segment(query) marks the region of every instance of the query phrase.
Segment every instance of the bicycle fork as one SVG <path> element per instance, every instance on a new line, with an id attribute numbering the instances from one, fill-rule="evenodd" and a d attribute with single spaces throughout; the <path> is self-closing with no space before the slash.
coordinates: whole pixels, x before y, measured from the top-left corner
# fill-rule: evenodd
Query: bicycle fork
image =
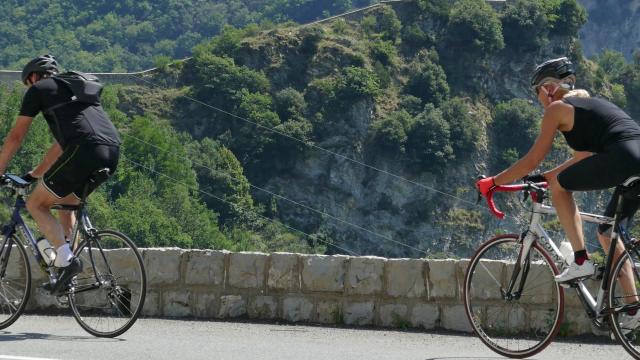
<path id="1" fill-rule="evenodd" d="M 532 232 L 527 231 L 521 235 L 521 242 L 522 246 L 516 262 L 514 265 L 514 269 L 506 289 L 501 289 L 503 300 L 517 300 L 521 297 L 523 288 L 530 269 L 530 251 L 535 239 Z M 517 283 L 517 290 L 514 290 Z"/>

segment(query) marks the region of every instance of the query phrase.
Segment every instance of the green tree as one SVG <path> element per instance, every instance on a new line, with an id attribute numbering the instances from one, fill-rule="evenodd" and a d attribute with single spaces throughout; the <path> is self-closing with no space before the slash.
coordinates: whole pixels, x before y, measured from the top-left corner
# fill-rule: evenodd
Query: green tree
<path id="1" fill-rule="evenodd" d="M 244 175 L 242 166 L 230 150 L 211 139 L 206 138 L 199 142 L 193 142 L 188 146 L 189 157 L 194 163 L 194 168 L 197 174 L 201 190 L 212 195 L 202 197 L 208 208 L 213 210 L 220 214 L 220 221 L 222 225 L 229 224 L 243 223 L 246 219 L 245 214 L 256 211 L 250 191 L 250 184 Z"/>
<path id="2" fill-rule="evenodd" d="M 410 130 L 414 123 L 414 119 L 409 113 L 404 110 L 400 110 L 392 113 L 373 123 L 372 129 L 376 143 L 385 148 L 397 152 L 405 152 L 405 144 L 408 138 L 407 132 Z"/>
<path id="3" fill-rule="evenodd" d="M 495 53 L 504 47 L 504 41 L 502 33 L 502 27 L 497 14 L 487 2 L 474 0 L 460 0 L 452 6 L 445 36 L 446 46 L 450 47 L 450 51 L 459 52 L 463 49 L 467 53 L 484 57 Z"/>
<path id="4" fill-rule="evenodd" d="M 443 69 L 436 63 L 431 60 L 429 52 L 423 51 L 418 54 L 415 58 L 408 66 L 408 82 L 404 90 L 409 94 L 422 99 L 424 103 L 432 103 L 437 106 L 449 97 L 450 90 L 447 81 L 447 77 Z"/>
<path id="5" fill-rule="evenodd" d="M 422 113 L 416 117 L 414 125 L 408 133 L 406 149 L 410 159 L 421 166 L 424 170 L 439 172 L 455 157 L 451 142 L 451 133 L 450 126 L 442 116 L 442 112 L 431 105 L 427 105 Z"/>
<path id="6" fill-rule="evenodd" d="M 532 145 L 538 133 L 540 118 L 539 110 L 525 100 L 521 99 L 515 99 L 508 102 L 499 103 L 496 107 L 493 117 L 493 133 L 501 139 L 495 143 L 498 154 L 495 158 L 497 168 L 503 168 L 511 164 L 513 160 L 522 157 L 529 149 Z"/>
<path id="7" fill-rule="evenodd" d="M 535 51 L 546 43 L 548 35 L 548 19 L 545 7 L 541 1 L 519 0 L 507 4 L 506 8 L 501 16 L 501 20 L 505 43 L 506 47 L 518 51 Z"/>
<path id="8" fill-rule="evenodd" d="M 453 98 L 443 103 L 440 109 L 442 111 L 443 117 L 446 120 L 450 127 L 451 145 L 455 156 L 458 161 L 467 159 L 478 151 L 479 141 L 485 125 L 478 117 L 473 115 L 474 112 L 470 105 L 460 98 Z"/>

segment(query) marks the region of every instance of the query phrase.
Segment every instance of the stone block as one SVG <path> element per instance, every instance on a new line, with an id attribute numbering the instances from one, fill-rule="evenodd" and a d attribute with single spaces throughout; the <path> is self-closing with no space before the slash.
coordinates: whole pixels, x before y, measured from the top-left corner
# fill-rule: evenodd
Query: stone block
<path id="1" fill-rule="evenodd" d="M 522 303 L 535 304 L 550 304 L 558 295 L 556 291 L 556 284 L 552 270 L 546 264 L 539 262 L 535 262 L 531 264 L 521 299 Z M 513 266 L 508 266 L 509 270 L 513 268 Z"/>
<path id="2" fill-rule="evenodd" d="M 40 266 L 35 260 L 31 252 L 30 248 L 27 248 L 27 256 L 30 262 L 30 268 L 32 284 L 43 285 L 41 284 L 49 281 L 48 275 Z M 11 262 L 16 265 L 9 266 L 12 268 L 18 267 L 21 268 L 25 265 L 19 265 L 19 259 L 17 251 L 12 252 L 11 258 Z M 18 276 L 17 271 L 13 276 Z M 21 275 L 24 270 L 20 270 Z"/>
<path id="3" fill-rule="evenodd" d="M 230 286 L 237 288 L 241 288 L 262 289 L 265 284 L 265 269 L 268 258 L 268 255 L 262 253 L 244 252 L 239 253 L 230 253 L 229 270 L 229 277 L 228 282 Z"/>
<path id="4" fill-rule="evenodd" d="M 393 297 L 401 297 L 418 298 L 426 295 L 424 272 L 425 261 L 418 259 L 390 259 L 386 262 L 385 271 L 386 295 Z"/>
<path id="5" fill-rule="evenodd" d="M 348 256 L 333 256 L 311 255 L 309 256 L 303 256 L 302 284 L 305 290 L 310 291 L 333 292 L 342 292 L 344 288 L 345 266 Z"/>
<path id="6" fill-rule="evenodd" d="M 537 331 L 540 333 L 547 333 L 550 329 L 551 325 L 554 321 L 556 316 L 557 316 L 557 312 L 547 308 L 548 309 L 537 309 L 529 311 L 529 315 L 528 322 L 529 328 Z"/>
<path id="7" fill-rule="evenodd" d="M 502 332 L 511 333 L 516 333 L 525 330 L 529 327 L 526 310 L 523 306 L 506 306 L 502 304 L 498 306 L 487 305 L 483 310 L 485 313 L 479 316 L 482 322 L 485 327 L 492 327 L 498 329 Z"/>
<path id="8" fill-rule="evenodd" d="M 343 321 L 342 317 L 342 313 L 340 305 L 337 301 L 319 301 L 316 308 L 316 321 L 320 323 L 327 324 L 341 324 Z"/>
<path id="9" fill-rule="evenodd" d="M 161 316 L 160 305 L 160 296 L 159 292 L 155 291 L 147 291 L 145 298 L 145 302 L 142 311 L 142 315 L 147 316 Z"/>
<path id="10" fill-rule="evenodd" d="M 449 259 L 444 260 L 428 260 L 428 293 L 430 299 L 447 299 L 456 298 L 458 285 L 456 272 L 457 270 L 457 261 Z"/>
<path id="11" fill-rule="evenodd" d="M 441 325 L 444 329 L 449 330 L 467 332 L 472 332 L 472 329 L 467 318 L 465 310 L 462 305 L 444 305 L 442 309 L 441 318 Z"/>
<path id="12" fill-rule="evenodd" d="M 163 316 L 170 317 L 183 317 L 190 316 L 192 312 L 192 304 L 190 298 L 190 292 L 186 291 L 166 291 L 162 293 L 163 301 Z"/>
<path id="13" fill-rule="evenodd" d="M 185 283 L 188 285 L 205 285 L 217 287 L 222 287 L 224 283 L 225 273 L 225 257 L 228 253 L 227 251 L 193 250 L 183 253 L 183 260 L 185 263 Z"/>
<path id="14" fill-rule="evenodd" d="M 138 284 L 140 283 L 140 273 L 141 271 L 138 260 L 134 252 L 129 249 L 105 249 L 104 254 L 108 261 L 112 270 L 117 274 L 119 284 L 127 285 Z M 179 267 L 180 260 L 171 258 L 169 261 L 177 263 Z M 99 251 L 95 251 L 95 255 L 99 260 Z M 104 266 L 103 262 L 98 261 L 99 266 Z M 87 261 L 84 263 L 90 262 L 90 260 L 87 256 Z M 150 274 L 146 268 L 147 276 Z M 144 251 L 143 254 L 143 259 L 144 257 Z"/>
<path id="15" fill-rule="evenodd" d="M 62 308 L 58 303 L 55 297 L 53 296 L 47 291 L 43 289 L 39 286 L 34 286 L 30 295 L 34 302 L 27 304 L 38 310 L 47 309 L 58 308 Z"/>
<path id="16" fill-rule="evenodd" d="M 470 295 L 472 299 L 481 300 L 498 300 L 502 298 L 500 287 L 506 287 L 505 278 L 506 278 L 505 273 L 506 263 L 502 261 L 492 260 L 482 260 L 475 266 L 472 282 L 471 293 Z M 458 264 L 461 273 L 466 272 L 467 264 L 469 264 L 465 261 Z M 460 280 L 461 287 L 464 286 L 464 276 Z M 507 273 L 512 273 L 511 271 L 507 271 Z M 460 292 L 461 296 L 464 292 Z"/>
<path id="17" fill-rule="evenodd" d="M 300 255 L 288 253 L 273 253 L 270 257 L 270 264 L 267 281 L 269 289 L 278 290 L 285 290 L 294 291 L 299 289 L 300 284 L 298 259 Z"/>
<path id="18" fill-rule="evenodd" d="M 562 336 L 576 336 L 580 335 L 591 334 L 591 320 L 587 316 L 583 308 L 573 308 L 569 309 L 565 308 L 564 313 L 564 318 L 560 334 Z"/>
<path id="19" fill-rule="evenodd" d="M 220 306 L 218 312 L 218 318 L 233 318 L 243 316 L 247 314 L 247 307 L 246 300 L 242 296 L 236 295 L 227 295 L 220 297 Z"/>
<path id="20" fill-rule="evenodd" d="M 215 317 L 218 313 L 219 299 L 220 295 L 214 293 L 207 292 L 195 293 L 195 305 L 192 310 L 192 315 L 199 318 L 211 318 Z"/>
<path id="21" fill-rule="evenodd" d="M 428 330 L 433 329 L 436 327 L 440 318 L 440 311 L 439 307 L 435 304 L 427 303 L 420 303 L 413 306 L 411 313 L 410 319 L 412 327 L 421 327 Z"/>
<path id="22" fill-rule="evenodd" d="M 374 301 L 368 301 L 366 302 L 348 302 L 344 304 L 343 311 L 343 320 L 346 325 L 369 325 L 373 324 L 374 316 Z"/>
<path id="23" fill-rule="evenodd" d="M 154 248 L 144 250 L 144 258 L 148 287 L 152 289 L 156 288 L 160 286 L 169 284 L 174 285 L 180 281 L 180 264 L 181 256 L 184 251 L 176 248 Z"/>
<path id="24" fill-rule="evenodd" d="M 385 304 L 379 307 L 379 313 L 380 325 L 387 327 L 392 327 L 405 328 L 410 326 L 410 322 L 407 316 L 408 312 L 408 307 L 403 304 Z"/>
<path id="25" fill-rule="evenodd" d="M 384 267 L 386 259 L 378 257 L 351 257 L 348 262 L 345 289 L 348 294 L 368 295 L 381 293 L 383 286 L 383 281 Z"/>
<path id="26" fill-rule="evenodd" d="M 310 321 L 313 313 L 313 305 L 312 301 L 302 297 L 288 297 L 283 300 L 283 317 L 285 320 L 293 322 Z"/>
<path id="27" fill-rule="evenodd" d="M 278 301 L 276 297 L 270 296 L 255 296 L 249 300 L 248 309 L 248 315 L 250 318 L 265 319 L 273 319 L 277 317 Z"/>

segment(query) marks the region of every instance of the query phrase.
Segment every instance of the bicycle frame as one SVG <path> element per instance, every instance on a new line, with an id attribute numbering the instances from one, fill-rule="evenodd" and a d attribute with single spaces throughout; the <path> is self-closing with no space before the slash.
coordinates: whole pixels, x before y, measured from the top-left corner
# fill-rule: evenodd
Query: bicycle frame
<path id="1" fill-rule="evenodd" d="M 10 222 L 2 228 L 3 241 L 0 256 L 0 277 L 4 276 L 6 271 L 6 266 L 11 252 L 13 235 L 17 234 L 18 246 L 28 244 L 34 257 L 45 273 L 47 273 L 51 282 L 56 282 L 57 271 L 51 266 L 44 267 L 44 261 L 37 247 L 37 240 L 30 229 L 21 216 L 21 211 L 27 207 L 24 198 L 26 194 L 26 189 L 15 188 L 16 199 Z M 92 226 L 85 207 L 86 202 L 82 199 L 79 205 L 54 205 L 51 209 L 66 211 L 75 211 L 76 219 L 72 232 L 72 242 L 71 246 L 73 253 L 77 250 L 79 243 L 80 235 L 86 238 L 92 238 L 97 234 L 97 230 Z M 91 251 L 91 243 L 89 243 L 88 248 L 90 252 L 89 257 L 94 268 L 93 255 Z M 104 258 L 103 250 L 99 243 L 95 242 L 97 244 L 101 254 Z"/>
<path id="2" fill-rule="evenodd" d="M 19 193 L 17 197 L 9 224 L 4 226 L 2 230 L 3 241 L 2 248 L 4 250 L 0 257 L 0 264 L 7 264 L 11 252 L 13 235 L 17 233 L 19 235 L 18 240 L 22 243 L 16 245 L 24 245 L 24 241 L 29 245 L 32 253 L 39 264 L 44 263 L 37 247 L 37 242 L 33 234 L 20 215 L 20 211 L 26 207 L 26 204 L 23 197 L 24 194 Z M 6 266 L 1 267 L 0 277 L 5 276 Z M 51 272 L 48 273 L 51 277 Z"/>
<path id="3" fill-rule="evenodd" d="M 521 241 L 523 245 L 519 260 L 505 295 L 515 297 L 519 296 L 525 281 L 528 271 L 528 254 L 535 240 L 543 246 L 558 265 L 569 266 L 568 262 L 544 228 L 541 221 L 543 215 L 556 215 L 556 210 L 552 207 L 534 201 L 530 223 L 527 231 L 522 234 Z M 601 283 L 595 299 L 582 280 L 570 286 L 575 290 L 589 317 L 594 320 L 602 318 L 619 309 L 610 309 L 604 306 L 606 291 L 611 280 L 609 275 L 613 264 L 613 256 L 607 256 Z M 613 254 L 619 241 L 623 244 L 630 242 L 629 236 L 623 226 L 614 218 L 589 213 L 579 212 L 580 216 L 583 221 L 591 223 L 612 225 L 611 243 L 608 254 Z M 523 272 L 518 290 L 514 294 L 513 290 L 520 270 Z M 618 201 L 618 206 L 620 211 L 622 201 Z"/>

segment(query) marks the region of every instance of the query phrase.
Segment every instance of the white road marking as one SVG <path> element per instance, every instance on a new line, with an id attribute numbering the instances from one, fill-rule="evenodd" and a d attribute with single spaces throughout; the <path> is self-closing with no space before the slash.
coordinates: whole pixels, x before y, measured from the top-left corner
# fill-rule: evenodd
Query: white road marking
<path id="1" fill-rule="evenodd" d="M 25 357 L 21 356 L 5 355 L 4 355 L 0 355 L 0 359 L 9 360 L 55 360 L 57 359 L 47 358 Z"/>

